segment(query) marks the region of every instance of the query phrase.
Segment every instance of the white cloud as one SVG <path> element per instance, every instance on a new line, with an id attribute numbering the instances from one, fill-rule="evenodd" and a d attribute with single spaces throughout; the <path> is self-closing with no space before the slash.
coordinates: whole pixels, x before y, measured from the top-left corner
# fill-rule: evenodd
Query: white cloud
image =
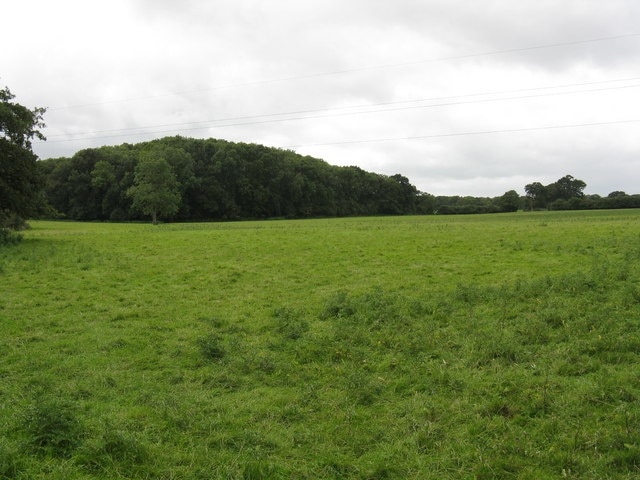
<path id="1" fill-rule="evenodd" d="M 569 173 L 588 182 L 587 192 L 604 194 L 619 189 L 634 193 L 640 149 L 636 123 L 442 137 L 437 135 L 639 119 L 640 80 L 600 83 L 607 80 L 640 78 L 640 3 L 630 0 L 525 0 L 517 2 L 506 0 L 406 0 L 294 1 L 222 0 L 216 2 L 139 0 L 102 2 L 25 0 L 4 5 L 2 14 L 9 19 L 0 35 L 7 48 L 0 50 L 0 84 L 6 84 L 26 106 L 51 106 L 45 117 L 49 141 L 35 146 L 40 157 L 71 155 L 81 148 L 146 140 L 166 135 L 207 136 L 279 146 L 297 145 L 298 152 L 317 156 L 337 165 L 356 165 L 379 173 L 403 173 L 423 191 L 441 194 L 497 195 L 535 181 L 549 182 Z M 371 104 L 370 113 L 350 114 L 350 106 Z M 408 137 L 428 137 L 414 140 L 375 141 Z M 396 103 L 416 99 L 432 99 L 407 105 Z M 319 111 L 278 116 L 273 113 Z"/>

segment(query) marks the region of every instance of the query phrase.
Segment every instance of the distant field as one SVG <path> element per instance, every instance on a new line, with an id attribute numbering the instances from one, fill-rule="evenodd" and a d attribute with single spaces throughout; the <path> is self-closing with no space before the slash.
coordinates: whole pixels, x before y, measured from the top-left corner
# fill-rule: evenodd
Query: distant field
<path id="1" fill-rule="evenodd" d="M 20 245 L 0 248 L 0 479 L 211 479 L 494 479 L 631 479 L 640 477 L 640 210 L 578 212 L 543 212 L 466 216 L 397 217 L 166 225 L 34 222 Z"/>

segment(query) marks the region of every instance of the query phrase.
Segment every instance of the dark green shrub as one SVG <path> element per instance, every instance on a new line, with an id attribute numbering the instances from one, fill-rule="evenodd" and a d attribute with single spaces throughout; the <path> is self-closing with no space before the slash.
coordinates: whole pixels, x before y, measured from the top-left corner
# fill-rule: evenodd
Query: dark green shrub
<path id="1" fill-rule="evenodd" d="M 277 328 L 278 332 L 288 339 L 293 340 L 299 339 L 309 329 L 309 325 L 302 316 L 302 314 L 290 308 L 285 307 L 277 309 L 273 314 L 277 321 Z"/>
<path id="2" fill-rule="evenodd" d="M 479 332 L 475 341 L 475 351 L 472 353 L 476 360 L 476 366 L 485 366 L 495 362 L 505 365 L 512 364 L 524 361 L 526 356 L 521 346 L 512 335 L 505 334 L 499 335 L 492 334 L 492 332 Z"/>
<path id="3" fill-rule="evenodd" d="M 46 398 L 39 400 L 26 411 L 23 417 L 23 427 L 27 435 L 27 442 L 30 448 L 39 453 L 62 457 L 68 457 L 78 447 L 84 435 L 84 428 L 77 416 L 75 406 L 63 400 Z"/>
<path id="4" fill-rule="evenodd" d="M 389 465 L 385 463 L 376 466 L 369 474 L 364 477 L 367 480 L 380 480 L 393 479 L 406 478 L 406 476 L 402 469 Z"/>
<path id="5" fill-rule="evenodd" d="M 283 478 L 283 477 L 275 466 L 265 462 L 255 461 L 249 463 L 244 467 L 242 476 L 243 480 L 270 480 Z"/>
<path id="6" fill-rule="evenodd" d="M 376 382 L 368 375 L 364 372 L 359 370 L 351 373 L 346 379 L 346 388 L 349 396 L 357 405 L 369 406 L 374 404 L 377 400 L 379 396 L 383 393 L 383 389 L 382 385 Z"/>
<path id="7" fill-rule="evenodd" d="M 482 301 L 484 292 L 479 286 L 471 284 L 461 284 L 461 283 L 456 286 L 456 289 L 454 295 L 456 300 L 463 303 L 473 305 Z"/>
<path id="8" fill-rule="evenodd" d="M 395 295 L 386 292 L 380 288 L 375 288 L 370 291 L 360 296 L 356 297 L 358 307 L 357 309 L 363 319 L 369 324 L 377 329 L 387 325 L 393 325 L 394 327 L 398 325 L 398 321 L 404 317 L 401 302 Z"/>
<path id="9" fill-rule="evenodd" d="M 356 478 L 358 470 L 354 465 L 348 464 L 341 461 L 332 459 L 327 459 L 321 469 L 321 473 L 327 478 L 333 478 L 337 479 L 342 478 Z"/>
<path id="10" fill-rule="evenodd" d="M 352 316 L 356 313 L 356 309 L 351 298 L 347 294 L 344 290 L 337 292 L 327 300 L 320 314 L 321 319 L 337 318 L 348 317 Z"/>
<path id="11" fill-rule="evenodd" d="M 573 354 L 563 362 L 559 364 L 557 371 L 558 375 L 565 376 L 581 376 L 598 371 L 601 367 L 600 361 L 588 355 Z"/>
<path id="12" fill-rule="evenodd" d="M 18 449 L 8 445 L 1 441 L 0 442 L 0 480 L 7 480 L 17 478 L 22 468 L 22 461 L 19 454 Z"/>
<path id="13" fill-rule="evenodd" d="M 636 474 L 640 473 L 640 449 L 634 445 L 625 445 L 623 450 L 620 450 L 613 452 L 611 462 L 610 460 L 610 465 L 615 469 L 622 472 L 633 472 Z"/>
<path id="14" fill-rule="evenodd" d="M 0 228 L 0 245 L 16 244 L 22 240 L 22 235 L 15 231 L 5 228 Z"/>
<path id="15" fill-rule="evenodd" d="M 106 472 L 114 470 L 130 473 L 148 461 L 150 457 L 146 448 L 132 436 L 124 432 L 108 429 L 99 439 L 88 446 L 80 456 L 79 462 L 91 471 L 101 471 Z"/>
<path id="16" fill-rule="evenodd" d="M 15 231 L 24 230 L 29 230 L 30 226 L 21 216 L 14 213 L 6 214 L 6 212 L 3 216 L 0 212 L 0 227 L 7 228 Z"/>
<path id="17" fill-rule="evenodd" d="M 19 216 L 15 214 L 7 214 L 0 211 L 0 245 L 7 244 L 15 244 L 22 240 L 22 236 L 18 231 L 28 229 L 29 225 Z"/>
<path id="18" fill-rule="evenodd" d="M 217 360 L 222 359 L 225 355 L 225 350 L 221 339 L 219 335 L 215 334 L 208 334 L 198 340 L 198 344 L 200 348 L 201 353 L 206 359 L 213 360 Z"/>

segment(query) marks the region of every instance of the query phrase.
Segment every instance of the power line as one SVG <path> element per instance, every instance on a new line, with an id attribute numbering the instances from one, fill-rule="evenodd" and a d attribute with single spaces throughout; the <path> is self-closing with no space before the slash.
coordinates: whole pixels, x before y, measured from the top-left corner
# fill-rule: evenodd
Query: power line
<path id="1" fill-rule="evenodd" d="M 289 149 L 312 147 L 355 144 L 374 143 L 398 141 L 419 140 L 441 138 L 492 134 L 513 133 L 548 130 L 574 128 L 611 125 L 638 123 L 640 119 L 633 119 L 629 120 L 621 120 L 576 124 L 552 125 L 537 127 L 529 127 L 510 129 L 503 129 L 463 132 L 425 135 L 415 136 L 382 138 L 355 140 L 349 140 L 333 142 L 293 145 L 281 147 Z"/>
<path id="2" fill-rule="evenodd" d="M 635 84 L 583 90 L 576 90 L 561 92 L 540 93 L 507 97 L 446 102 L 423 105 L 405 105 L 409 103 L 417 103 L 454 98 L 466 98 L 476 96 L 496 95 L 527 91 L 538 91 L 546 89 L 563 88 L 571 86 L 582 86 L 634 80 L 640 77 L 623 79 L 554 86 L 480 93 L 443 97 L 436 97 L 406 101 L 392 102 L 336 108 L 327 108 L 311 110 L 304 110 L 248 116 L 230 117 L 215 120 L 154 125 L 148 126 L 94 131 L 78 133 L 71 138 L 56 140 L 50 140 L 49 143 L 67 142 L 86 139 L 103 139 L 127 136 L 150 135 L 160 133 L 170 133 L 199 130 L 213 128 L 221 128 L 293 121 L 342 116 L 359 115 L 417 109 L 512 100 L 536 98 L 551 96 L 586 93 L 632 88 L 638 88 L 640 84 Z M 403 104 L 406 106 L 398 107 L 335 113 L 330 113 L 282 118 L 268 118 L 271 117 L 311 113 L 317 113 L 358 108 L 384 107 Z M 176 127 L 183 125 L 202 125 L 193 127 L 167 130 L 143 130 L 148 128 Z M 88 136 L 97 133 L 114 133 L 110 135 Z M 68 134 L 53 134 L 48 137 L 61 137 Z M 236 123 L 214 124 L 223 121 L 230 121 Z M 267 118 L 262 120 L 240 121 L 259 118 Z"/>
<path id="3" fill-rule="evenodd" d="M 354 105 L 338 107 L 322 107 L 314 109 L 298 110 L 282 112 L 226 117 L 211 120 L 150 125 L 138 127 L 115 129 L 98 130 L 79 133 L 75 135 L 87 135 L 97 133 L 119 132 L 122 131 L 185 125 L 192 125 L 225 121 L 231 121 L 278 116 L 293 115 L 324 112 L 338 110 L 346 110 L 358 108 L 366 108 L 382 106 L 387 106 L 461 98 L 523 92 L 585 86 L 639 80 L 640 77 L 628 77 L 628 78 L 578 83 L 504 90 L 435 97 L 389 102 L 384 102 Z M 556 94 L 589 92 L 598 90 L 581 90 L 583 91 L 563 92 L 557 92 Z M 627 88 L 630 86 L 622 86 L 620 87 L 611 87 L 599 90 L 615 89 L 622 88 Z M 52 137 L 67 135 L 65 134 L 52 134 Z"/>
<path id="4" fill-rule="evenodd" d="M 281 82 L 347 74 L 361 71 L 394 68 L 462 59 L 483 57 L 561 47 L 631 38 L 640 36 L 640 32 L 572 41 L 561 42 L 514 48 L 440 57 L 412 61 L 356 67 L 347 69 L 306 74 L 251 81 L 239 83 L 214 86 L 209 88 L 183 91 L 150 96 L 144 96 L 64 106 L 63 105 L 48 107 L 48 110 L 79 108 L 116 103 L 123 103 L 199 93 L 217 90 Z"/>

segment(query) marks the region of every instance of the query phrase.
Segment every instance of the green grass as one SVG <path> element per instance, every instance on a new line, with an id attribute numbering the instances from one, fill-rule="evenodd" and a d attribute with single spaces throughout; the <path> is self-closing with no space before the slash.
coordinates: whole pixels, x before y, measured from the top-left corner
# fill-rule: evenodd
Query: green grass
<path id="1" fill-rule="evenodd" d="M 175 479 L 460 479 L 522 478 L 631 479 L 640 476 L 640 210 L 596 212 L 541 212 L 477 216 L 405 217 L 166 225 L 34 222 L 21 243 L 0 249 L 0 479 L 81 479 L 106 478 Z"/>

